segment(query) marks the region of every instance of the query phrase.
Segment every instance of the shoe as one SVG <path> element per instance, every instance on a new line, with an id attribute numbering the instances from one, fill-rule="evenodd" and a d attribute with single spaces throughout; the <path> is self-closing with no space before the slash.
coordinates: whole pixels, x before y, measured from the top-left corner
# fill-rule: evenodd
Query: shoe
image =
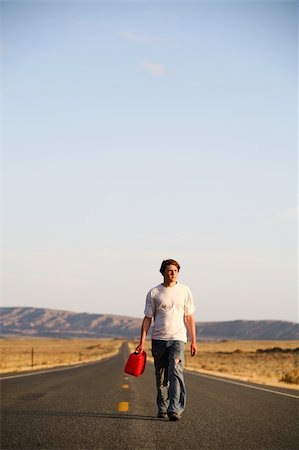
<path id="1" fill-rule="evenodd" d="M 177 421 L 181 419 L 181 417 L 178 413 L 172 412 L 168 414 L 169 420 L 170 421 Z"/>
<path id="2" fill-rule="evenodd" d="M 165 412 L 159 411 L 157 417 L 160 418 L 166 419 L 168 418 L 168 414 Z"/>

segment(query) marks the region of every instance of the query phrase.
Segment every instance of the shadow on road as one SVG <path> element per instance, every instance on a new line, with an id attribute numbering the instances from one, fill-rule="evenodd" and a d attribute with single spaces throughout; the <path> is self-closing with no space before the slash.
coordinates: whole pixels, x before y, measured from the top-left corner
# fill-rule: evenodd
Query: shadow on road
<path id="1" fill-rule="evenodd" d="M 93 418 L 116 419 L 142 420 L 165 421 L 164 419 L 151 416 L 145 416 L 136 414 L 120 413 L 84 412 L 72 412 L 50 411 L 13 411 L 15 410 L 6 411 L 2 410 L 2 415 L 17 415 L 40 416 L 44 416 L 71 417 Z"/>

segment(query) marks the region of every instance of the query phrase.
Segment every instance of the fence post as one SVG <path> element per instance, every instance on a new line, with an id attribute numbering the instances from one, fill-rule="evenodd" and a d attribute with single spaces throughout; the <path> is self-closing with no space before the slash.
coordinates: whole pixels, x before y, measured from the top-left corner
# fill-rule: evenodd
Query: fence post
<path id="1" fill-rule="evenodd" d="M 32 346 L 31 353 L 31 367 L 35 366 L 34 365 L 34 349 Z"/>

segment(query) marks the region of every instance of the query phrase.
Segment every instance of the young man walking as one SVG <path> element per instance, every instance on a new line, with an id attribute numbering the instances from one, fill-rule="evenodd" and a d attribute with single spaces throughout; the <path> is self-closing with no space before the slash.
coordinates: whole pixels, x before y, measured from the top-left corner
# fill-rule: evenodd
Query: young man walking
<path id="1" fill-rule="evenodd" d="M 193 316 L 194 309 L 192 294 L 189 288 L 177 281 L 180 265 L 174 259 L 169 259 L 162 262 L 160 272 L 164 279 L 163 283 L 151 289 L 147 295 L 143 321 L 142 325 L 140 342 L 135 351 L 143 351 L 147 333 L 153 318 L 154 322 L 152 333 L 152 353 L 154 358 L 156 378 L 158 417 L 167 418 L 171 421 L 179 420 L 185 408 L 186 398 L 186 390 L 183 373 L 185 345 L 187 341 L 187 327 L 191 343 L 191 356 L 195 355 L 197 350 L 195 324 Z"/>

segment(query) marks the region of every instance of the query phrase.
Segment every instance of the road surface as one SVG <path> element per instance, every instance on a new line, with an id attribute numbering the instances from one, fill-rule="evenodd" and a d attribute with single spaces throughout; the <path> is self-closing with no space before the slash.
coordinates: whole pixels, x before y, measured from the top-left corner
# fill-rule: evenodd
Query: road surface
<path id="1" fill-rule="evenodd" d="M 9 378 L 4 376 L 1 381 L 1 449 L 131 449 L 185 449 L 251 449 L 299 449 L 298 422 L 298 391 L 270 388 L 260 388 L 256 385 L 248 385 L 190 373 L 186 373 L 185 377 L 188 394 L 186 411 L 181 421 L 175 422 L 156 418 L 154 370 L 152 364 L 148 363 L 145 372 L 139 379 L 123 374 L 123 368 L 128 355 L 128 347 L 124 345 L 118 355 L 108 360 L 65 370 L 50 370 L 32 375 L 23 375 Z"/>

